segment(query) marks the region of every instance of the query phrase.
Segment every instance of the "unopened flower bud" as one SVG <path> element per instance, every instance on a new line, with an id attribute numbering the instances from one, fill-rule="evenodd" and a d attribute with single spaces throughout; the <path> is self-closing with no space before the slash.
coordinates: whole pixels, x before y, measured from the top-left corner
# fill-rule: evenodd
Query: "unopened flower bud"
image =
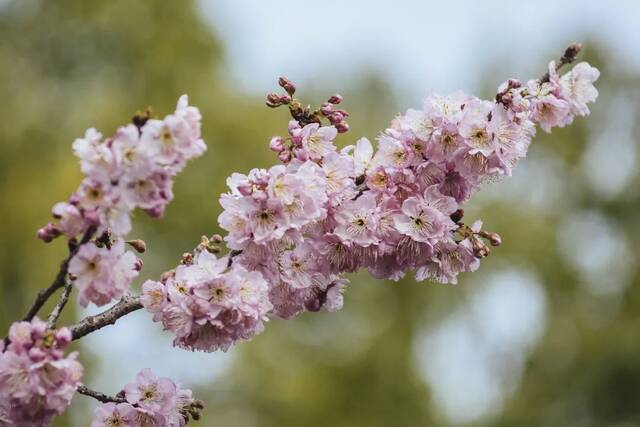
<path id="1" fill-rule="evenodd" d="M 146 250 L 146 244 L 143 240 L 139 239 L 134 239 L 136 240 L 130 240 L 126 242 L 133 247 L 138 253 L 144 253 Z"/>
<path id="2" fill-rule="evenodd" d="M 47 225 L 41 228 L 37 232 L 37 237 L 46 243 L 50 242 L 55 238 L 61 235 L 62 233 L 58 226 L 52 223 L 48 223 Z"/>
<path id="3" fill-rule="evenodd" d="M 509 79 L 508 82 L 508 88 L 512 89 L 519 88 L 523 85 L 522 84 L 518 79 Z"/>
<path id="4" fill-rule="evenodd" d="M 164 212 L 165 206 L 163 205 L 157 205 L 150 209 L 145 209 L 145 211 L 150 217 L 154 218 L 158 218 L 162 216 Z"/>
<path id="5" fill-rule="evenodd" d="M 333 105 L 327 102 L 328 103 L 323 103 L 320 108 L 320 113 L 326 117 L 330 116 L 333 112 Z"/>
<path id="6" fill-rule="evenodd" d="M 344 120 L 344 116 L 339 112 L 333 112 L 332 114 L 327 117 L 332 124 L 336 125 Z"/>
<path id="7" fill-rule="evenodd" d="M 181 264 L 186 265 L 188 266 L 193 264 L 193 254 L 189 252 L 183 253 L 181 263 Z"/>
<path id="8" fill-rule="evenodd" d="M 172 269 L 161 274 L 160 277 L 160 282 L 162 283 L 166 283 L 167 281 L 175 276 L 175 270 Z"/>
<path id="9" fill-rule="evenodd" d="M 276 136 L 271 139 L 270 144 L 270 149 L 275 152 L 281 152 L 284 148 L 284 138 L 283 138 L 279 136 Z"/>
<path id="10" fill-rule="evenodd" d="M 474 255 L 478 258 L 483 258 L 489 255 L 490 254 L 490 250 L 483 241 L 477 238 L 472 238 L 471 243 L 472 241 L 472 246 Z"/>
<path id="11" fill-rule="evenodd" d="M 251 195 L 253 191 L 253 187 L 251 183 L 247 181 L 245 181 L 238 185 L 237 188 L 240 193 L 245 196 Z"/>
<path id="12" fill-rule="evenodd" d="M 318 312 L 322 307 L 321 301 L 315 295 L 310 298 L 304 301 L 304 305 L 307 310 L 311 312 Z"/>
<path id="13" fill-rule="evenodd" d="M 463 209 L 459 209 L 450 215 L 450 219 L 455 223 L 459 223 L 462 219 L 464 215 L 464 211 Z"/>
<path id="14" fill-rule="evenodd" d="M 503 94 L 502 93 L 500 100 L 501 103 L 508 106 L 509 105 L 513 102 L 513 96 L 511 92 L 507 92 Z"/>
<path id="15" fill-rule="evenodd" d="M 278 107 L 282 104 L 280 98 L 280 96 L 276 93 L 269 93 L 267 96 L 266 101 L 266 105 L 272 108 L 274 108 Z"/>
<path id="16" fill-rule="evenodd" d="M 287 95 L 281 95 L 279 99 L 280 103 L 284 105 L 289 104 L 292 100 L 291 96 Z"/>
<path id="17" fill-rule="evenodd" d="M 279 78 L 278 83 L 289 95 L 293 95 L 296 91 L 296 87 L 294 83 L 292 82 L 287 78 L 283 76 Z"/>
<path id="18" fill-rule="evenodd" d="M 291 159 L 291 152 L 287 150 L 282 150 L 278 155 L 278 159 L 284 163 L 288 163 Z"/>
<path id="19" fill-rule="evenodd" d="M 488 240 L 493 247 L 500 246 L 502 242 L 501 237 L 500 235 L 494 232 L 489 232 L 481 231 L 479 234 Z"/>
<path id="20" fill-rule="evenodd" d="M 335 124 L 336 130 L 337 128 L 338 133 L 346 133 L 349 129 L 350 128 L 348 123 L 344 121 Z"/>
<path id="21" fill-rule="evenodd" d="M 572 62 L 581 50 L 582 48 L 582 44 L 580 43 L 574 42 L 569 45 L 564 54 L 564 58 L 565 58 L 570 62 Z"/>
<path id="22" fill-rule="evenodd" d="M 215 234 L 211 236 L 210 241 L 214 243 L 215 244 L 220 244 L 223 240 L 222 236 L 218 234 Z"/>
<path id="23" fill-rule="evenodd" d="M 137 271 L 141 271 L 143 266 L 143 261 L 139 258 L 137 258 L 136 261 L 134 268 Z"/>
<path id="24" fill-rule="evenodd" d="M 298 147 L 302 147 L 302 143 L 303 137 L 301 129 L 297 129 L 292 132 L 291 137 L 291 141 L 293 146 Z"/>
<path id="25" fill-rule="evenodd" d="M 343 98 L 341 95 L 337 94 L 331 96 L 328 101 L 330 103 L 336 105 L 340 104 L 342 102 Z"/>
<path id="26" fill-rule="evenodd" d="M 293 119 L 288 122 L 288 131 L 291 135 L 295 129 L 300 129 L 300 125 L 298 121 Z"/>

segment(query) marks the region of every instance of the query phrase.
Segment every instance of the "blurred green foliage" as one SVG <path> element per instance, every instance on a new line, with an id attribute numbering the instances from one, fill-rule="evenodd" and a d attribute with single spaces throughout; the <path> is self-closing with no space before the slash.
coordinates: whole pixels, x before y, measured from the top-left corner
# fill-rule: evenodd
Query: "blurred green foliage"
<path id="1" fill-rule="evenodd" d="M 170 2 L 117 0 L 108 2 L 20 0 L 0 5 L 0 116 L 0 201 L 0 327 L 5 331 L 12 320 L 21 316 L 36 292 L 51 280 L 65 251 L 61 241 L 45 245 L 35 239 L 35 230 L 49 220 L 50 207 L 73 191 L 80 179 L 77 161 L 71 154 L 70 143 L 91 125 L 108 135 L 137 110 L 151 104 L 159 116 L 171 111 L 179 95 L 187 92 L 204 115 L 204 136 L 210 148 L 206 155 L 189 166 L 176 182 L 174 200 L 163 219 L 154 222 L 138 214 L 133 235 L 147 241 L 149 252 L 144 255 L 146 277 L 153 277 L 175 263 L 181 253 L 190 249 L 202 234 L 217 232 L 218 195 L 225 190 L 225 178 L 232 172 L 267 166 L 276 160 L 267 147 L 269 136 L 283 132 L 287 121 L 283 111 L 269 111 L 258 98 L 251 99 L 234 91 L 234 78 L 224 74 L 222 48 L 192 1 Z M 639 242 L 637 175 L 625 191 L 613 198 L 596 197 L 582 174 L 581 160 L 589 141 L 605 127 L 613 98 L 622 94 L 634 103 L 637 122 L 640 81 L 637 76 L 625 76 L 592 50 L 586 54 L 604 73 L 598 85 L 602 95 L 590 120 L 579 119 L 572 127 L 537 137 L 529 161 L 552 159 L 559 166 L 565 193 L 559 209 L 535 209 L 514 198 L 472 200 L 470 215 L 486 218 L 486 228 L 500 232 L 505 243 L 480 268 L 486 274 L 512 264 L 535 271 L 546 289 L 548 307 L 545 333 L 527 362 L 521 383 L 504 402 L 502 413 L 478 425 L 509 426 L 640 426 L 640 286 L 636 258 Z M 467 276 L 457 288 L 415 283 L 410 277 L 398 283 L 385 283 L 362 274 L 354 275 L 343 312 L 308 314 L 291 322 L 273 321 L 262 336 L 241 346 L 231 369 L 219 380 L 196 391 L 208 402 L 202 425 L 241 426 L 401 426 L 448 425 L 418 372 L 415 359 L 415 338 L 425 326 L 436 323 L 466 300 L 472 290 Z M 628 238 L 632 261 L 629 286 L 616 296 L 597 296 L 584 287 L 582 274 L 561 254 L 558 227 L 582 209 L 599 212 Z M 344 141 L 360 135 L 375 136 L 399 106 L 381 78 L 369 77 L 354 87 L 341 88 L 352 116 L 352 131 Z M 58 418 L 56 426 L 89 425 L 82 413 Z M 73 307 L 62 317 L 62 324 L 74 321 Z M 502 65 L 492 75 L 509 76 L 508 66 Z M 324 98 L 302 90 L 303 97 L 316 102 Z M 92 361 L 84 360 L 88 367 L 86 382 L 90 385 Z"/>

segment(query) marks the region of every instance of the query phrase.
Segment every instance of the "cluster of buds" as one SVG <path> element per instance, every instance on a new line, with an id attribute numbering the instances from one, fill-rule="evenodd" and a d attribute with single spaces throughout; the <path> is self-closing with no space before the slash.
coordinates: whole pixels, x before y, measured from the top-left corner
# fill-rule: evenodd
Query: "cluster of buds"
<path id="1" fill-rule="evenodd" d="M 201 241 L 197 249 L 199 251 L 205 250 L 213 254 L 217 254 L 221 252 L 221 245 L 223 241 L 222 235 L 215 234 L 210 237 L 204 236 L 201 237 Z"/>
<path id="2" fill-rule="evenodd" d="M 342 95 L 337 94 L 333 95 L 317 109 L 313 110 L 310 105 L 303 107 L 299 100 L 292 97 L 297 87 L 287 77 L 280 77 L 279 84 L 288 93 L 282 96 L 272 92 L 267 97 L 267 105 L 273 108 L 288 104 L 292 118 L 289 122 L 288 127 L 289 137 L 274 136 L 270 142 L 270 149 L 278 154 L 278 159 L 284 163 L 288 163 L 295 159 L 303 162 L 310 159 L 318 160 L 331 146 L 331 142 L 338 133 L 346 133 L 349 129 L 349 125 L 346 120 L 349 114 L 346 110 L 335 107 L 343 101 Z M 328 126 L 323 126 L 323 119 L 329 121 Z"/>
<path id="3" fill-rule="evenodd" d="M 276 108 L 284 105 L 288 105 L 293 119 L 302 127 L 314 123 L 321 125 L 324 117 L 340 133 L 346 133 L 349 129 L 349 125 L 346 120 L 349 114 L 346 110 L 334 107 L 341 103 L 343 99 L 341 95 L 337 94 L 333 95 L 317 109 L 313 110 L 310 105 L 303 107 L 302 103 L 297 99 L 293 97 L 297 86 L 286 77 L 283 76 L 278 79 L 278 85 L 285 90 L 286 94 L 269 93 L 266 98 L 266 105 L 272 108 Z"/>
<path id="4" fill-rule="evenodd" d="M 468 240 L 471 244 L 473 253 L 476 258 L 483 258 L 489 256 L 491 252 L 489 245 L 494 247 L 501 246 L 502 240 L 498 233 L 486 231 L 481 229 L 482 225 L 482 221 L 479 220 L 474 222 L 471 226 L 469 226 L 461 222 L 463 213 L 462 210 L 457 210 L 451 217 L 456 223 L 458 227 L 456 231 L 462 238 L 462 240 Z M 490 243 L 488 246 L 486 242 Z"/>

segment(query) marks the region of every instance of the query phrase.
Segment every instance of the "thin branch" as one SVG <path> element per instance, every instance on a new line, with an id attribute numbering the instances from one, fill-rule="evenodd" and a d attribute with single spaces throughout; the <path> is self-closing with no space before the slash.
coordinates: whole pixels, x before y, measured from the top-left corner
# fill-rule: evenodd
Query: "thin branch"
<path id="1" fill-rule="evenodd" d="M 559 71 L 563 66 L 574 62 L 578 54 L 581 50 L 583 46 L 579 43 L 575 42 L 568 46 L 561 58 L 555 63 L 556 71 Z M 548 82 L 550 78 L 549 72 L 546 72 L 539 81 L 542 83 Z"/>
<path id="2" fill-rule="evenodd" d="M 77 388 L 77 392 L 86 396 L 91 397 L 103 403 L 113 402 L 114 403 L 127 403 L 126 399 L 120 397 L 116 397 L 110 396 L 100 392 L 92 390 L 83 385 L 82 385 Z"/>
<path id="3" fill-rule="evenodd" d="M 93 236 L 95 233 L 96 229 L 93 225 L 85 233 L 79 244 L 73 244 L 70 240 L 69 249 L 69 254 L 65 260 L 61 263 L 60 268 L 54 280 L 48 288 L 39 291 L 33 304 L 23 319 L 25 321 L 31 321 L 46 302 L 56 291 L 65 285 L 67 276 L 69 263 L 80 247 L 88 242 Z"/>
<path id="4" fill-rule="evenodd" d="M 82 337 L 106 326 L 115 324 L 118 319 L 132 312 L 142 308 L 139 296 L 125 295 L 119 302 L 109 309 L 96 315 L 86 317 L 76 324 L 69 327 L 72 334 L 72 340 L 76 340 Z"/>
<path id="5" fill-rule="evenodd" d="M 50 315 L 48 319 L 48 328 L 54 328 L 57 321 L 61 313 L 69 299 L 71 293 L 73 288 L 72 283 L 68 282 L 65 286 L 63 291 L 56 305 Z"/>

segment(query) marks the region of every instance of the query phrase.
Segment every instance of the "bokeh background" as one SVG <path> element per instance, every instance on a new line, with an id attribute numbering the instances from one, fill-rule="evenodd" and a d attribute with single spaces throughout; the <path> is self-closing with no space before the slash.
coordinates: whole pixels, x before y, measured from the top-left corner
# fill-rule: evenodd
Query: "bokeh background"
<path id="1" fill-rule="evenodd" d="M 268 149 L 269 137 L 286 132 L 286 111 L 266 109 L 263 94 L 274 88 L 277 76 L 284 73 L 298 83 L 301 97 L 315 105 L 336 91 L 345 95 L 345 107 L 352 112 L 352 131 L 340 139 L 343 146 L 363 135 L 373 139 L 395 113 L 416 105 L 429 92 L 445 93 L 458 89 L 490 98 L 499 83 L 509 77 L 525 79 L 543 74 L 548 60 L 557 57 L 570 41 L 582 41 L 586 47 L 581 56 L 601 69 L 600 96 L 590 116 L 550 135 L 540 133 L 512 179 L 488 185 L 467 206 L 468 218 L 483 217 L 486 229 L 498 231 L 505 241 L 474 275 L 465 275 L 457 287 L 416 282 L 410 278 L 397 283 L 378 281 L 365 274 L 352 275 L 344 309 L 338 313 L 306 314 L 292 321 L 272 321 L 262 335 L 225 353 L 197 354 L 171 348 L 171 338 L 140 311 L 76 344 L 86 368 L 86 385 L 113 394 L 144 366 L 179 380 L 207 402 L 203 426 L 587 426 L 640 427 L 640 275 L 637 257 L 640 247 L 638 153 L 640 102 L 640 3 L 634 1 L 432 2 L 415 0 L 298 2 L 291 0 L 173 1 L 0 0 L 0 329 L 6 330 L 12 320 L 22 315 L 37 290 L 49 284 L 66 249 L 60 241 L 45 246 L 35 238 L 35 230 L 49 220 L 49 208 L 74 190 L 81 177 L 70 143 L 92 125 L 108 135 L 139 109 L 151 105 L 160 116 L 172 111 L 178 95 L 187 92 L 204 115 L 204 135 L 210 150 L 177 178 L 174 201 L 161 221 L 136 215 L 133 235 L 148 242 L 142 279 L 156 277 L 199 241 L 199 235 L 217 232 L 218 198 L 230 173 L 273 164 L 276 159 Z M 77 395 L 69 412 L 57 420 L 55 426 L 87 426 L 96 401 Z M 71 304 L 61 323 L 70 323 L 86 313 Z"/>

